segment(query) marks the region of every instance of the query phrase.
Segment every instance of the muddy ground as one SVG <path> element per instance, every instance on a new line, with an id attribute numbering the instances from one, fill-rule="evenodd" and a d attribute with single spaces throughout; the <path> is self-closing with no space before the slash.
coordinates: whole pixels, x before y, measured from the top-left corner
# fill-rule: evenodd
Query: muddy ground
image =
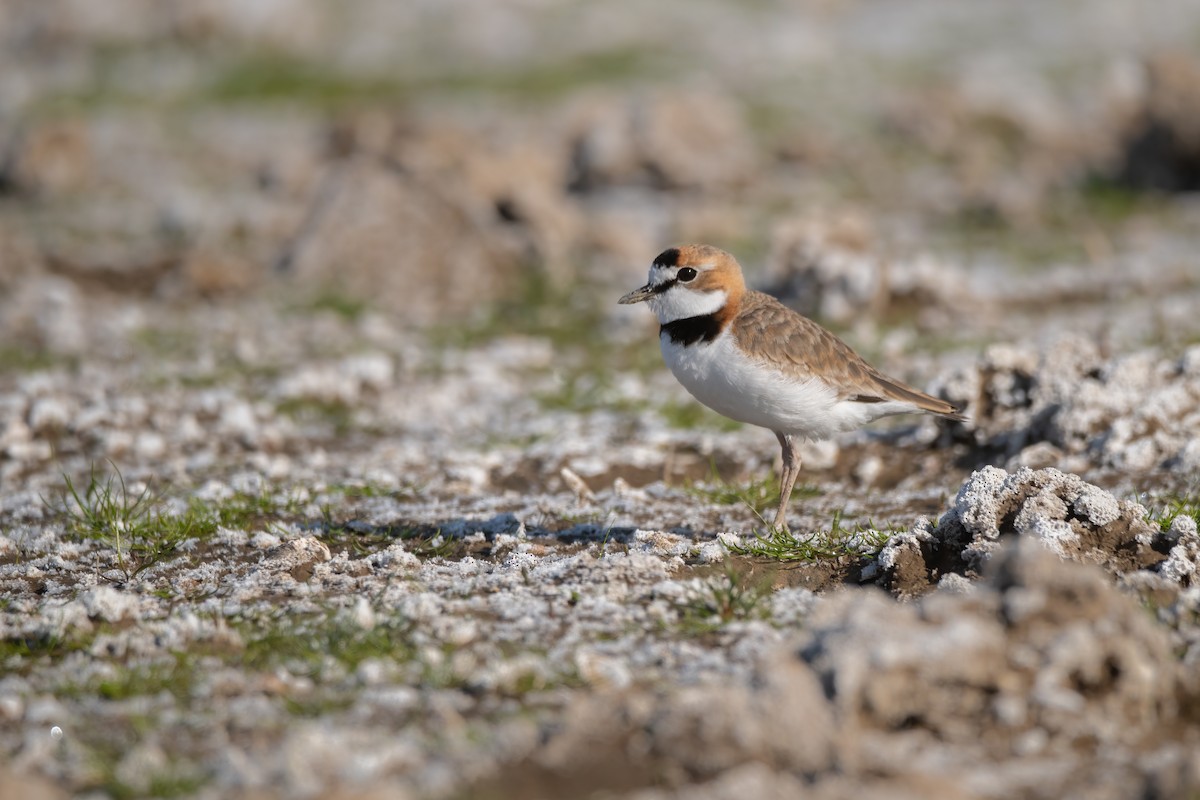
<path id="1" fill-rule="evenodd" d="M 790 4 L 385 3 L 82 2 L 0 2 L 0 797 L 575 797 L 1190 797 L 1200 790 L 1200 156 L 1200 6 L 1177 1 L 1146 15 L 1136 3 L 962 5 L 941 1 Z M 771 433 L 730 423 L 694 404 L 661 363 L 649 313 L 615 304 L 665 246 L 703 240 L 736 253 L 750 281 L 832 328 L 884 370 L 965 407 L 967 424 L 904 417 L 805 448 L 788 534 L 765 526 L 777 499 L 777 445 Z"/>

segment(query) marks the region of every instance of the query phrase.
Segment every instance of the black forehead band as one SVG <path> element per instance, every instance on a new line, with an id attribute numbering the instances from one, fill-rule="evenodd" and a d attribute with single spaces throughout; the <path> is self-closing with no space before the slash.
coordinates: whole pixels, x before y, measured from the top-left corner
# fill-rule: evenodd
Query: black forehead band
<path id="1" fill-rule="evenodd" d="M 658 255 L 653 262 L 653 266 L 666 267 L 673 267 L 678 266 L 681 251 L 677 248 L 669 248 Z"/>

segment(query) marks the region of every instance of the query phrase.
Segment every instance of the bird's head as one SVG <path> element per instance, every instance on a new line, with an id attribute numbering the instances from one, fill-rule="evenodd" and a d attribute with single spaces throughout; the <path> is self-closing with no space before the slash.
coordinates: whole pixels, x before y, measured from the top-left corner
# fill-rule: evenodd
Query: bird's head
<path id="1" fill-rule="evenodd" d="M 625 305 L 647 301 L 662 325 L 682 319 L 714 314 L 740 298 L 745 289 L 741 268 L 735 258 L 723 250 L 707 245 L 686 245 L 665 250 L 653 260 L 646 285 L 621 297 L 618 302 Z"/>

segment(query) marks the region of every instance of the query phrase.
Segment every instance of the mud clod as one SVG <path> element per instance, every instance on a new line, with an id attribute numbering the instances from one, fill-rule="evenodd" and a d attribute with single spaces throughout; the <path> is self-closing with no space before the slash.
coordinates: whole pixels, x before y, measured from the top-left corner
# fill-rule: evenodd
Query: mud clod
<path id="1" fill-rule="evenodd" d="M 901 594 L 922 591 L 922 570 L 928 583 L 951 571 L 974 577 L 983 573 L 988 562 L 1008 538 L 1032 539 L 1060 557 L 1101 566 L 1115 574 L 1155 568 L 1163 563 L 1161 531 L 1146 520 L 1147 510 L 1132 501 L 1119 501 L 1107 492 L 1074 476 L 1051 468 L 1035 470 L 1024 467 L 1010 473 L 996 467 L 986 467 L 973 473 L 960 489 L 950 507 L 931 531 L 918 530 L 892 538 L 878 557 L 885 584 Z"/>

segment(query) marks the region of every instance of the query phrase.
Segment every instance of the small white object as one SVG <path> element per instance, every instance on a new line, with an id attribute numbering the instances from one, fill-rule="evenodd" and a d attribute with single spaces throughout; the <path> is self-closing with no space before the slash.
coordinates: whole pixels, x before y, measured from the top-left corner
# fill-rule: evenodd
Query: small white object
<path id="1" fill-rule="evenodd" d="M 50 737 L 56 741 L 61 741 L 64 735 L 62 728 L 56 725 L 50 729 Z"/>

